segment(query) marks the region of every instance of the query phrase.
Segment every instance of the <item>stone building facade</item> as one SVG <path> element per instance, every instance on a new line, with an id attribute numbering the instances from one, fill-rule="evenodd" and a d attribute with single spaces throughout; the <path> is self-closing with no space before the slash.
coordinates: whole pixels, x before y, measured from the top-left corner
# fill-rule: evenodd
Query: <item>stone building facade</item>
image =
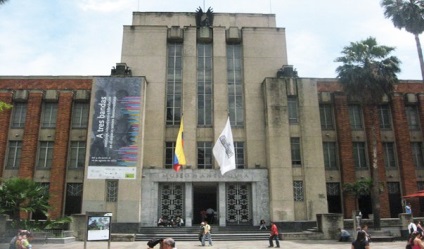
<path id="1" fill-rule="evenodd" d="M 0 174 L 4 179 L 15 176 L 31 178 L 48 186 L 52 203 L 57 208 L 51 211 L 52 217 L 87 212 L 112 212 L 114 223 L 127 227 L 155 226 L 160 216 L 168 219 L 182 216 L 187 227 L 200 223 L 202 210 L 212 208 L 216 211 L 214 223 L 221 226 L 240 225 L 258 225 L 261 219 L 283 222 L 316 220 L 316 213 L 344 213 L 345 218 L 350 218 L 356 204 L 355 198 L 342 192 L 343 184 L 370 177 L 369 113 L 345 95 L 335 79 L 324 79 L 297 77 L 297 72 L 288 63 L 284 28 L 276 27 L 275 15 L 269 14 L 207 13 L 134 12 L 132 25 L 124 26 L 121 64 L 117 64 L 110 77 L 124 83 L 138 76 L 143 86 L 140 95 L 143 99 L 140 106 L 140 132 L 136 172 L 133 179 L 94 179 L 89 177 L 89 158 L 93 123 L 95 82 L 100 77 L 42 76 L 0 76 L 0 100 L 13 104 L 15 108 L 0 113 L 2 124 L 0 135 Z M 394 95 L 387 97 L 386 103 L 379 108 L 380 124 L 378 141 L 379 171 L 383 190 L 381 197 L 382 217 L 395 217 L 402 211 L 401 196 L 424 188 L 423 173 L 422 127 L 424 115 L 423 84 L 417 81 L 402 81 L 396 86 Z M 230 117 L 236 153 L 236 169 L 222 175 L 212 155 L 212 148 L 228 117 Z M 176 139 L 182 117 L 184 121 L 184 148 L 187 164 L 178 173 L 171 168 Z M 359 207 L 366 216 L 371 211 L 369 195 L 359 199 Z M 419 202 L 412 202 L 414 210 L 420 210 Z"/>

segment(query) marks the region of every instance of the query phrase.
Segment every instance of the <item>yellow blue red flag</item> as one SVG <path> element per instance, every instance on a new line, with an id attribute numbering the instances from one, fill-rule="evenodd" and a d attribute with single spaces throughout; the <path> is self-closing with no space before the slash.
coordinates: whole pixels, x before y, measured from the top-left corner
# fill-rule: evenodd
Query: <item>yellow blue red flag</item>
<path id="1" fill-rule="evenodd" d="M 173 167 L 175 171 L 179 171 L 180 170 L 182 166 L 186 165 L 186 161 L 184 151 L 184 143 L 183 134 L 184 130 L 183 123 L 183 116 L 181 119 L 180 127 L 177 138 L 176 142 L 175 153 L 173 161 Z"/>

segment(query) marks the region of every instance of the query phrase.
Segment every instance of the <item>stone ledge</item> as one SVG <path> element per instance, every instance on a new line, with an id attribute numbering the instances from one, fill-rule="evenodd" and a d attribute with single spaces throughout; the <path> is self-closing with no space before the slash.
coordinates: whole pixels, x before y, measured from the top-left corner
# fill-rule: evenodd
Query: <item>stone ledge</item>
<path id="1" fill-rule="evenodd" d="M 64 237 L 62 238 L 47 238 L 46 240 L 47 244 L 65 244 L 69 243 L 74 242 L 76 241 L 75 237 Z"/>
<path id="2" fill-rule="evenodd" d="M 115 241 L 128 242 L 134 242 L 135 240 L 135 234 L 111 234 L 111 241 Z"/>

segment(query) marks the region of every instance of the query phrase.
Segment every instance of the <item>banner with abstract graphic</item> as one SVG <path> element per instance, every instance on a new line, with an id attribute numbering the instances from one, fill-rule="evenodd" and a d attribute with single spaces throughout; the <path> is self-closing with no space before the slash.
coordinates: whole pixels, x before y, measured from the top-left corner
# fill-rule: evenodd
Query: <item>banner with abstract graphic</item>
<path id="1" fill-rule="evenodd" d="M 89 135 L 90 141 L 89 161 L 87 179 L 135 179 L 137 163 L 139 158 L 139 145 L 141 109 L 142 78 L 136 77 L 95 77 L 94 82 L 92 96 L 92 127 Z"/>

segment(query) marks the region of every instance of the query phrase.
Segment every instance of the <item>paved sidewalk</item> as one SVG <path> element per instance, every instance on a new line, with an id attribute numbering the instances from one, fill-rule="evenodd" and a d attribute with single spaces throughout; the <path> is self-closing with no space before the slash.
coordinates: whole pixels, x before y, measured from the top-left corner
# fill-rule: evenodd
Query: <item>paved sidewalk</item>
<path id="1" fill-rule="evenodd" d="M 176 247 L 179 249 L 199 249 L 203 248 L 220 249 L 245 249 L 268 248 L 268 241 L 215 241 L 212 247 L 207 247 L 209 246 L 202 247 L 199 242 L 190 242 L 184 241 L 178 242 L 177 240 Z M 350 243 L 344 242 L 338 242 L 326 240 L 320 240 L 318 241 L 280 241 L 280 247 L 286 249 L 344 249 L 342 248 L 350 249 Z M 74 242 L 66 244 L 34 244 L 32 249 L 55 249 L 59 248 L 64 249 L 84 249 L 84 242 Z M 145 241 L 140 242 L 111 242 L 110 247 L 112 249 L 146 249 L 147 245 Z M 371 242 L 371 249 L 398 249 L 405 248 L 406 243 L 402 241 L 398 241 L 394 242 Z M 86 249 L 108 249 L 108 242 L 87 242 Z M 0 244 L 0 249 L 8 249 L 8 244 L 2 243 L 4 244 Z M 159 245 L 154 248 L 159 249 Z"/>

